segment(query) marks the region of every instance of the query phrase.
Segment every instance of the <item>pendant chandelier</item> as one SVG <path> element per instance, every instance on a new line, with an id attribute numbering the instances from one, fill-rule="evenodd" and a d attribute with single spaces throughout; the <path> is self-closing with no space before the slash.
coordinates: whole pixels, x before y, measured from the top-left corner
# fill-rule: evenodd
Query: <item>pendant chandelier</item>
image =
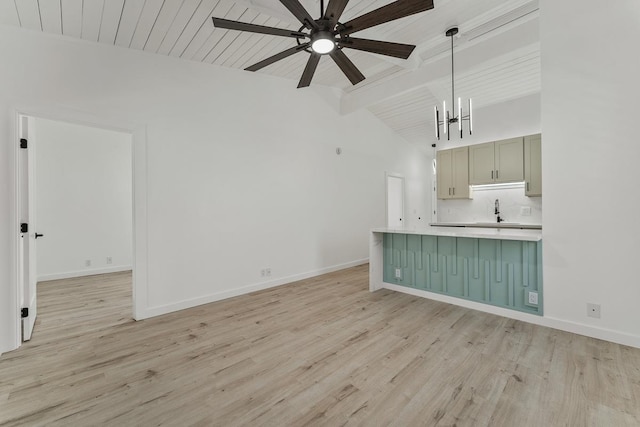
<path id="1" fill-rule="evenodd" d="M 472 101 L 468 98 L 468 111 L 467 115 L 463 115 L 462 100 L 458 97 L 457 112 L 457 116 L 453 112 L 455 105 L 454 63 L 453 50 L 453 38 L 458 32 L 458 27 L 453 27 L 446 31 L 446 36 L 451 38 L 451 93 L 452 97 L 451 104 L 452 112 L 449 112 L 446 107 L 446 100 L 442 104 L 442 119 L 441 121 L 439 107 L 434 105 L 435 130 L 437 139 L 440 140 L 440 126 L 443 126 L 443 133 L 447 135 L 447 140 L 450 140 L 451 130 L 451 125 L 457 124 L 461 139 L 463 136 L 462 122 L 468 120 L 469 134 L 472 135 Z"/>

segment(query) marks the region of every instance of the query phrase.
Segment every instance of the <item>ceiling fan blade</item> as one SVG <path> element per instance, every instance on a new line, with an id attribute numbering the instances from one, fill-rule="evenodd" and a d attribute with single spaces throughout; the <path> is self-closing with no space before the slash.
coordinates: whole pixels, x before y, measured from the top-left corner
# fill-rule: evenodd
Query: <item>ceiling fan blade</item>
<path id="1" fill-rule="evenodd" d="M 302 76 L 298 85 L 298 88 L 307 87 L 310 85 L 312 79 L 317 67 L 320 60 L 320 54 L 312 53 L 308 61 Z"/>
<path id="2" fill-rule="evenodd" d="M 348 58 L 341 50 L 336 49 L 330 53 L 331 57 L 347 77 L 353 85 L 355 85 L 365 79 L 365 77 L 358 69 Z"/>
<path id="3" fill-rule="evenodd" d="M 329 0 L 327 7 L 324 14 L 324 19 L 328 19 L 335 25 L 339 20 L 346 7 L 349 0 Z"/>
<path id="4" fill-rule="evenodd" d="M 398 19 L 428 10 L 434 8 L 433 0 L 398 0 L 394 2 L 353 19 L 345 23 L 338 29 L 341 34 L 350 34 L 375 26 Z"/>
<path id="5" fill-rule="evenodd" d="M 348 38 L 338 41 L 339 46 L 383 55 L 406 59 L 411 55 L 416 46 L 414 45 L 405 44 L 381 41 L 348 37 Z"/>
<path id="6" fill-rule="evenodd" d="M 263 60 L 249 67 L 245 68 L 245 70 L 250 71 L 257 71 L 273 63 L 290 56 L 305 49 L 305 48 L 309 47 L 310 43 L 304 43 L 306 44 L 297 45 L 293 47 Z"/>
<path id="7" fill-rule="evenodd" d="M 304 33 L 296 31 L 264 26 L 218 18 L 213 17 L 213 23 L 216 28 L 221 28 L 242 31 L 287 37 L 300 38 L 307 36 Z"/>
<path id="8" fill-rule="evenodd" d="M 279 0 L 300 22 L 305 26 L 310 29 L 317 29 L 320 27 L 318 25 L 301 3 L 297 0 Z"/>

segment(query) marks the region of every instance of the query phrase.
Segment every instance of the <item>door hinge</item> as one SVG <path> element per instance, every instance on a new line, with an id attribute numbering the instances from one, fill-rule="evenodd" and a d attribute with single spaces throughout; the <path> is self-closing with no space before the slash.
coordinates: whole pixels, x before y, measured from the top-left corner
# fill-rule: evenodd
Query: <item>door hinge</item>
<path id="1" fill-rule="evenodd" d="M 27 233 L 28 231 L 28 224 L 26 223 L 21 223 L 20 226 L 20 232 L 23 233 Z"/>
<path id="2" fill-rule="evenodd" d="M 29 308 L 27 307 L 21 309 L 21 317 L 24 318 L 28 317 L 29 315 Z"/>
<path id="3" fill-rule="evenodd" d="M 21 138 L 20 141 L 20 148 L 23 149 L 27 149 L 28 145 L 28 143 L 27 139 L 23 138 Z"/>

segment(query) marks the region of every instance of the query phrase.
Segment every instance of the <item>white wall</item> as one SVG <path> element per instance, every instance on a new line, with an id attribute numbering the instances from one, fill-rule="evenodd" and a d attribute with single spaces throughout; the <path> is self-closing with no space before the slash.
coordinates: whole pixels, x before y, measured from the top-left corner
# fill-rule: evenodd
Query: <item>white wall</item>
<path id="1" fill-rule="evenodd" d="M 640 145 L 638 137 L 640 57 L 637 53 L 640 36 L 640 2 L 633 0 L 607 2 L 572 0 L 541 0 L 542 106 L 544 212 L 543 221 L 545 315 L 563 322 L 569 328 L 592 335 L 640 346 L 640 282 L 637 265 L 640 258 L 640 222 L 638 218 L 638 196 Z M 601 304 L 602 319 L 587 318 L 586 303 Z"/>
<path id="2" fill-rule="evenodd" d="M 112 123 L 128 123 L 145 131 L 134 134 L 134 153 L 146 152 L 146 159 L 134 154 L 134 218 L 145 217 L 145 241 L 135 243 L 147 247 L 145 262 L 144 280 L 148 284 L 135 303 L 143 317 L 197 304 L 367 260 L 369 228 L 384 225 L 385 171 L 403 173 L 407 186 L 407 210 L 409 223 L 429 213 L 427 158 L 364 110 L 342 117 L 329 102 L 331 93 L 315 88 L 296 90 L 296 82 L 133 51 L 5 27 L 0 29 L 0 56 L 4 63 L 19 65 L 0 68 L 0 225 L 0 351 L 15 347 L 14 267 L 15 249 L 11 245 L 17 223 L 14 217 L 14 130 L 15 110 L 103 119 Z M 140 187 L 139 177 L 146 178 L 146 194 L 135 193 Z M 271 280 L 260 277 L 261 269 L 272 268 Z M 343 148 L 338 157 L 335 146 Z"/>
<path id="3" fill-rule="evenodd" d="M 132 264 L 132 157 L 131 134 L 37 118 L 33 118 L 35 134 L 31 139 L 36 150 L 36 205 L 37 231 L 45 235 L 37 243 L 37 272 L 39 281 L 130 269 Z M 91 261 L 91 266 L 84 265 L 86 260 Z M 107 257 L 111 258 L 111 263 L 107 263 Z"/>

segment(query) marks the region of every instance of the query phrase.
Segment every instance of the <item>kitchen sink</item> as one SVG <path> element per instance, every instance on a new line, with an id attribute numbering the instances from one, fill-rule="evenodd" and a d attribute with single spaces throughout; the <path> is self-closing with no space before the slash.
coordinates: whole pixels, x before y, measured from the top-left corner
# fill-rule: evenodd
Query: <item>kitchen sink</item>
<path id="1" fill-rule="evenodd" d="M 515 223 L 507 222 L 495 223 L 479 222 L 468 226 L 472 227 L 493 228 L 504 228 L 525 229 L 542 229 L 541 225 L 527 224 Z"/>

